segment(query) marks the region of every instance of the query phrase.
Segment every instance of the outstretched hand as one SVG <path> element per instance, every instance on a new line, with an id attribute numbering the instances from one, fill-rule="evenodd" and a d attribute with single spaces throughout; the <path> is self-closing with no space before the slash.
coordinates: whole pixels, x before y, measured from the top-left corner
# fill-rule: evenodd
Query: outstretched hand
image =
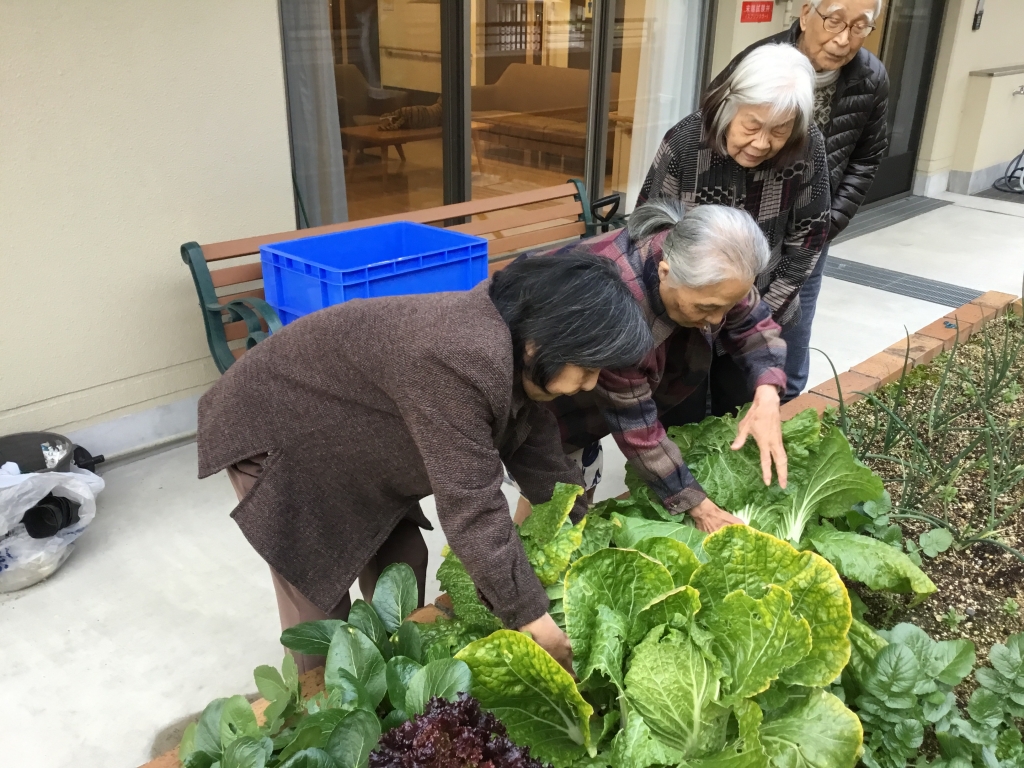
<path id="1" fill-rule="evenodd" d="M 551 615 L 546 613 L 537 619 L 521 627 L 520 631 L 527 632 L 532 636 L 533 640 L 558 662 L 570 675 L 575 676 L 572 664 L 572 650 L 569 638 L 557 625 Z"/>
<path id="2" fill-rule="evenodd" d="M 710 498 L 705 498 L 701 503 L 689 510 L 690 515 L 694 522 L 696 528 L 706 533 L 713 533 L 723 527 L 732 524 L 743 524 L 742 520 L 717 506 Z"/>
<path id="3" fill-rule="evenodd" d="M 753 437 L 759 449 L 763 482 L 767 485 L 771 485 L 772 475 L 772 463 L 774 463 L 780 487 L 785 488 L 787 484 L 787 458 L 783 444 L 781 428 L 780 399 L 778 391 L 773 385 L 760 385 L 756 390 L 751 407 L 739 424 L 737 437 L 730 447 L 733 451 L 741 449 L 749 437 Z"/>

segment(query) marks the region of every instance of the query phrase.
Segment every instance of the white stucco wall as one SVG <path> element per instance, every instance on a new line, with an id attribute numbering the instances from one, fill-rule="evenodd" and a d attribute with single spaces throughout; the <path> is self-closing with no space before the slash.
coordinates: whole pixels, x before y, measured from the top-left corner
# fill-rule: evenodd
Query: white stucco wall
<path id="1" fill-rule="evenodd" d="M 1020 0 L 987 0 L 980 30 L 971 30 L 976 3 L 972 0 L 949 0 L 944 17 L 934 77 L 929 98 L 921 144 L 916 169 L 920 176 L 940 176 L 958 167 L 954 160 L 958 150 L 959 134 L 964 123 L 964 110 L 979 107 L 967 97 L 971 71 L 1024 64 L 1024 46 L 1020 33 L 1024 26 L 1024 2 Z M 1003 100 L 1013 107 L 1011 92 L 1024 79 L 1006 77 L 999 85 Z M 1000 131 L 1020 137 L 1020 126 L 1011 122 L 1000 126 Z M 977 138 L 968 131 L 967 141 Z M 960 170 L 972 170 L 961 163 Z"/>
<path id="2" fill-rule="evenodd" d="M 194 396 L 215 379 L 189 271 L 177 253 L 182 241 L 208 242 L 289 229 L 295 227 L 277 2 L 273 0 L 0 0 L 0 319 L 0 433 L 54 427 L 65 431 Z"/>

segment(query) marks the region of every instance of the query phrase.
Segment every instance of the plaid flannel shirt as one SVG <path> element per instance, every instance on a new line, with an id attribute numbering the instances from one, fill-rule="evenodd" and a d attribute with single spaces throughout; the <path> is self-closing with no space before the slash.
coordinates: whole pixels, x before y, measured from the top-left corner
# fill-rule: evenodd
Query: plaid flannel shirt
<path id="1" fill-rule="evenodd" d="M 568 249 L 584 249 L 614 260 L 623 278 L 644 311 L 655 338 L 655 345 L 635 368 L 602 371 L 596 389 L 570 397 L 561 397 L 548 404 L 557 416 L 566 453 L 586 447 L 610 433 L 637 473 L 654 490 L 668 509 L 677 515 L 699 504 L 707 496 L 691 474 L 676 444 L 669 439 L 658 415 L 681 402 L 708 376 L 715 338 L 746 374 L 750 388 L 767 384 L 785 391 L 785 343 L 781 337 L 781 330 L 755 288 L 726 315 L 722 323 L 704 330 L 679 326 L 668 317 L 660 297 L 657 267 L 662 258 L 661 248 L 667 233 L 661 233 L 638 244 L 631 240 L 624 229 L 577 243 Z"/>
<path id="2" fill-rule="evenodd" d="M 719 204 L 746 210 L 757 222 L 768 241 L 772 255 L 767 269 L 757 278 L 755 285 L 781 325 L 789 327 L 799 319 L 799 291 L 812 270 L 827 240 L 830 227 L 831 196 L 823 136 L 816 126 L 810 126 L 802 155 L 785 165 L 767 162 L 750 169 L 741 167 L 730 156 L 722 156 L 708 146 L 703 132 L 702 113 L 697 110 L 669 130 L 657 152 L 639 195 L 638 205 L 658 197 L 679 199 L 687 205 Z"/>

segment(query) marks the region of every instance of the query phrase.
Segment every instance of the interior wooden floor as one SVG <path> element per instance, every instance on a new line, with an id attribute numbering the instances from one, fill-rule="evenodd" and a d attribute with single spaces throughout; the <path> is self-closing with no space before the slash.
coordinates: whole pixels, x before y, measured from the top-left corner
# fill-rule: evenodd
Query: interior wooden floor
<path id="1" fill-rule="evenodd" d="M 386 177 L 381 164 L 380 150 L 373 148 L 365 149 L 355 166 L 346 170 L 346 179 L 349 220 L 353 221 L 443 205 L 442 152 L 441 139 L 405 144 L 403 148 L 406 159 L 401 161 L 392 147 L 388 152 Z M 579 161 L 535 153 L 517 163 L 500 156 L 501 148 L 492 148 L 482 142 L 472 157 L 472 199 L 480 199 L 558 185 L 572 178 L 582 178 L 583 170 Z"/>

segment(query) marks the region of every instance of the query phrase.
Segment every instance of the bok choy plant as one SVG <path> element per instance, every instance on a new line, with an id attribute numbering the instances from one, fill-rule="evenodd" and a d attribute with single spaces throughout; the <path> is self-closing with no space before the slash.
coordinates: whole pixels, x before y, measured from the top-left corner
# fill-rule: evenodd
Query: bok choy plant
<path id="1" fill-rule="evenodd" d="M 761 474 L 758 449 L 752 440 L 736 452 L 729 447 L 737 434 L 738 416 L 710 417 L 697 424 L 670 428 L 669 435 L 678 445 L 691 471 L 712 500 L 753 527 L 790 542 L 794 547 L 816 551 L 832 563 L 842 575 L 861 582 L 873 590 L 914 594 L 918 603 L 936 590 L 934 585 L 901 549 L 857 532 L 864 524 L 880 525 L 890 504 L 881 479 L 857 459 L 839 427 L 820 421 L 815 411 L 809 408 L 782 424 L 783 440 L 789 462 L 789 480 L 786 490 L 774 483 L 765 487 Z M 627 483 L 635 500 L 642 497 L 644 508 L 659 507 L 654 513 L 637 514 L 636 504 L 597 505 L 598 515 L 679 521 L 683 525 L 687 519 L 674 518 L 649 498 L 649 492 L 636 475 L 627 469 Z M 625 525 L 644 526 L 638 521 Z"/>

